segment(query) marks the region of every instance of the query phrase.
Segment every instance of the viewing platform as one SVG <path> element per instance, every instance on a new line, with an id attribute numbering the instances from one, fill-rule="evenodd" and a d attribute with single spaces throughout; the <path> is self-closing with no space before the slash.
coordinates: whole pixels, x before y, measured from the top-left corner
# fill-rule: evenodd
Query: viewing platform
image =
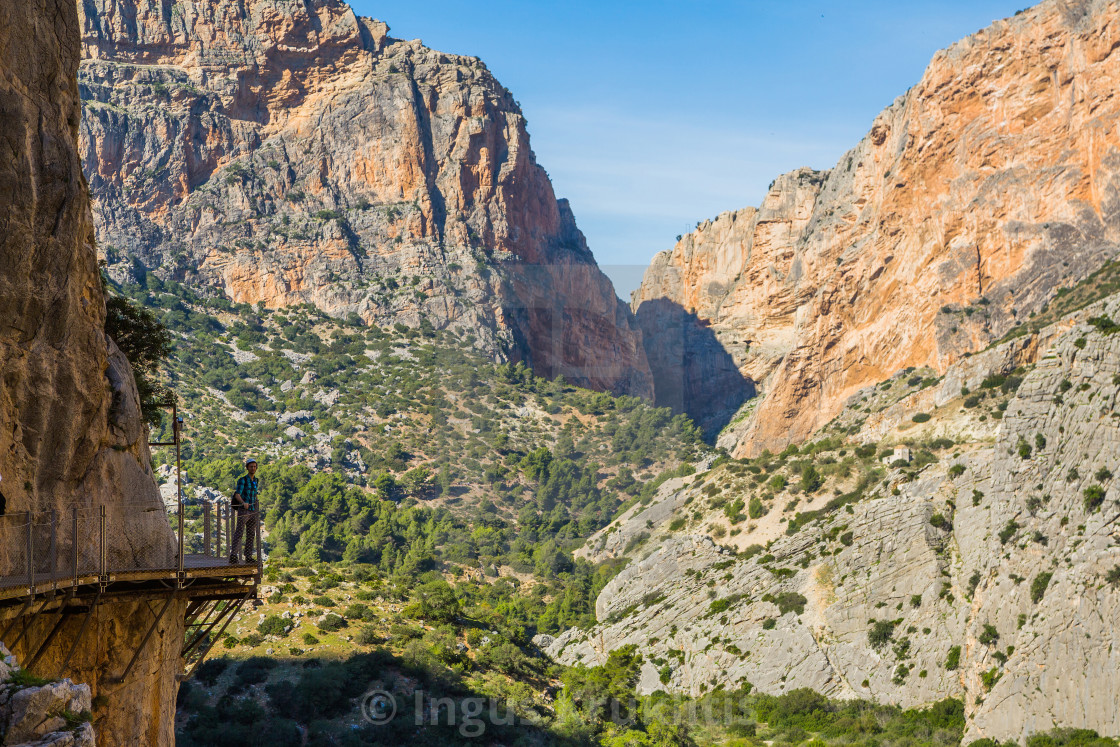
<path id="1" fill-rule="evenodd" d="M 260 511 L 235 513 L 229 504 L 204 502 L 200 516 L 188 518 L 182 492 L 181 447 L 182 421 L 173 400 L 166 405 L 171 410 L 172 440 L 148 445 L 175 447 L 177 510 L 171 513 L 163 502 L 78 506 L 57 510 L 0 515 L 0 640 L 13 650 L 25 639 L 29 652 L 24 666 L 32 670 L 73 617 L 82 619 L 56 675 L 62 675 L 87 630 L 90 619 L 101 603 L 130 599 L 162 602 L 158 612 L 152 609 L 150 626 L 123 673 L 113 679 L 125 680 L 173 603 L 178 600 L 185 611 L 185 634 L 181 655 L 186 678 L 193 672 L 246 603 L 256 599 L 263 569 Z M 241 550 L 251 545 L 256 551 L 255 563 L 230 562 L 238 516 L 247 524 Z M 38 641 L 30 641 L 36 622 L 45 616 L 54 622 Z"/>

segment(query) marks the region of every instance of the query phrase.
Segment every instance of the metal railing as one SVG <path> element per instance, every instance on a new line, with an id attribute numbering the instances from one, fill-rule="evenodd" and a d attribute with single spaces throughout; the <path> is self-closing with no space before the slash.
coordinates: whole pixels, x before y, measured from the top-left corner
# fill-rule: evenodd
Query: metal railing
<path id="1" fill-rule="evenodd" d="M 38 592 L 97 582 L 103 588 L 113 580 L 175 579 L 180 589 L 191 576 L 245 575 L 244 568 L 254 566 L 258 583 L 263 570 L 261 511 L 237 512 L 227 502 L 202 503 L 201 532 L 188 527 L 187 508 L 194 509 L 183 499 L 181 449 L 183 423 L 173 398 L 163 405 L 171 410 L 172 441 L 149 442 L 149 446 L 174 446 L 176 475 L 176 527 L 172 528 L 168 508 L 162 503 L 108 505 L 0 515 L 0 598 L 35 596 Z M 242 551 L 253 545 L 255 563 L 231 563 L 232 545 L 239 520 L 246 524 Z M 238 574 L 223 574 L 221 569 L 238 566 Z M 188 531 L 193 535 L 188 550 Z"/>
<path id="2" fill-rule="evenodd" d="M 163 505 L 149 503 L 71 508 L 63 511 L 25 512 L 0 516 L 0 591 L 22 589 L 28 594 L 91 583 L 107 583 L 132 577 L 164 577 L 182 580 L 191 575 L 222 575 L 220 569 L 231 567 L 229 556 L 238 515 L 227 505 L 205 503 L 202 512 L 201 541 L 187 553 L 185 538 L 188 521 L 181 510 L 177 515 L 177 527 L 171 527 L 171 518 Z M 254 545 L 255 564 L 237 563 L 240 568 L 255 566 L 257 576 L 262 572 L 262 562 L 259 512 L 247 512 L 245 546 Z"/>

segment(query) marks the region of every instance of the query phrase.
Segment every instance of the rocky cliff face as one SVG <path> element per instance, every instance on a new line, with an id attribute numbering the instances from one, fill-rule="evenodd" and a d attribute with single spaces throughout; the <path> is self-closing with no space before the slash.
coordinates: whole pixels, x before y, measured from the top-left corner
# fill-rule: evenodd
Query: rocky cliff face
<path id="1" fill-rule="evenodd" d="M 359 17 L 340 0 L 253 0 L 243 3 L 202 0 L 154 4 L 125 0 L 89 0 L 79 5 L 83 15 L 83 159 L 93 193 L 98 239 L 118 278 L 152 272 L 215 288 L 234 300 L 274 307 L 308 302 L 340 316 L 356 313 L 368 322 L 422 324 L 459 330 L 496 355 L 529 360 L 538 371 L 601 389 L 652 397 L 649 371 L 634 320 L 597 267 L 565 201 L 558 201 L 530 146 L 524 118 L 512 96 L 476 58 L 448 55 L 389 37 L 386 24 Z"/>
<path id="2" fill-rule="evenodd" d="M 114 560 L 135 553 L 169 553 L 174 549 L 149 466 L 146 431 L 139 419 L 136 390 L 128 364 L 104 334 L 105 304 L 97 268 L 89 201 L 77 148 L 80 102 L 76 76 L 80 50 L 77 10 L 70 0 L 31 0 L 0 6 L 0 130 L 6 134 L 0 141 L 0 313 L 5 321 L 0 333 L 0 466 L 7 518 L 0 519 L 0 575 L 12 575 L 14 549 L 19 547 L 18 513 L 107 506 L 113 516 L 133 516 L 138 504 L 158 510 L 111 539 L 109 554 Z M 107 679 L 123 671 L 150 619 L 145 602 L 103 604 L 65 673 L 108 698 L 97 728 L 103 744 L 167 743 L 173 738 L 171 714 L 182 634 L 182 609 L 169 616 L 138 663 L 136 676 L 110 687 Z M 57 669 L 80 623 L 74 618 L 59 630 L 55 646 L 41 659 L 44 670 Z M 22 658 L 45 640 L 54 620 L 44 614 L 13 647 Z M 14 609 L 0 610 L 0 626 L 7 630 Z M 61 548 L 72 544 L 67 525 L 57 538 Z"/>
<path id="3" fill-rule="evenodd" d="M 657 316 L 642 311 L 668 302 L 699 318 L 746 378 L 758 383 L 763 395 L 730 445 L 744 455 L 802 440 L 833 417 L 852 393 L 905 367 L 929 366 L 942 373 L 964 353 L 981 349 L 1045 305 L 1059 288 L 1076 283 L 1116 254 L 1120 235 L 1120 154 L 1115 135 L 1120 107 L 1114 86 L 1120 75 L 1120 4 L 1104 0 L 1048 1 L 992 26 L 935 55 L 920 82 L 879 115 L 867 136 L 828 172 L 799 171 L 777 178 L 761 206 L 719 216 L 656 257 L 632 303 L 645 334 L 647 348 L 659 346 Z M 685 396 L 681 407 L 726 423 L 733 395 L 714 408 Z M 669 402 L 679 394 L 658 390 L 658 399 Z M 655 365 L 655 379 L 667 378 Z"/>
<path id="4" fill-rule="evenodd" d="M 771 694 L 806 686 L 831 695 L 918 706 L 951 696 L 964 700 L 968 721 L 965 743 L 981 737 L 1016 740 L 1058 726 L 1091 728 L 1107 735 L 1120 733 L 1115 703 L 1120 699 L 1120 640 L 1112 622 L 1120 611 L 1120 484 L 1113 473 L 1120 458 L 1120 336 L 1103 319 L 1120 319 L 1120 298 L 1114 297 L 1035 337 L 1007 342 L 984 355 L 960 360 L 936 386 L 919 371 L 868 389 L 847 404 L 842 419 L 852 440 L 798 456 L 718 466 L 687 480 L 670 481 L 648 506 L 637 505 L 589 541 L 583 553 L 593 559 L 631 555 L 632 561 L 600 594 L 595 608 L 600 624 L 589 631 L 569 630 L 548 649 L 564 663 L 599 663 L 621 645 L 636 643 L 645 656 L 641 688 L 701 693 L 720 684 L 732 688 L 746 681 Z M 886 448 L 869 447 L 872 463 L 885 453 L 890 464 L 870 470 L 854 485 L 854 449 L 884 439 Z M 803 487 L 809 463 L 825 480 L 819 487 Z M 916 453 L 897 462 L 891 444 L 906 442 Z M 984 395 L 975 401 L 959 395 L 962 387 Z"/>

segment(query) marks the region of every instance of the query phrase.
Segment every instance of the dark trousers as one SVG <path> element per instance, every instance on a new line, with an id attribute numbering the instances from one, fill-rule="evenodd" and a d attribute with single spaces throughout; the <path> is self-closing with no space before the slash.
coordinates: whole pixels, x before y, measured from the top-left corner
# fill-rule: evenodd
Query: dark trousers
<path id="1" fill-rule="evenodd" d="M 243 541 L 245 546 L 245 558 L 253 557 L 255 540 L 257 531 L 257 524 L 259 520 L 259 512 L 235 509 L 236 523 L 231 545 L 231 558 L 237 558 L 241 556 Z"/>

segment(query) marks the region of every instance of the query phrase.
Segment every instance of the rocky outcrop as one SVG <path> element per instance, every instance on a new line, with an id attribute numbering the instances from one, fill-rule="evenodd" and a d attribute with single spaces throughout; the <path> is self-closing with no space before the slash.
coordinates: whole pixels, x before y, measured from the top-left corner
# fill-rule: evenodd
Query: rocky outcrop
<path id="1" fill-rule="evenodd" d="M 443 54 L 414 41 L 393 40 L 382 22 L 361 18 L 340 0 L 253 0 L 241 4 L 212 0 L 156 4 L 126 0 L 91 0 L 80 4 L 83 15 L 83 159 L 93 193 L 98 239 L 116 278 L 141 277 L 148 271 L 219 291 L 235 301 L 276 307 L 307 302 L 340 316 L 356 314 L 369 322 L 455 329 L 498 357 L 529 360 L 537 371 L 601 389 L 652 397 L 652 383 L 634 320 L 594 262 L 566 201 L 556 199 L 545 171 L 536 163 L 519 105 L 477 58 Z"/>
<path id="2" fill-rule="evenodd" d="M 106 506 L 120 530 L 109 537 L 108 556 L 112 562 L 173 552 L 172 537 L 151 473 L 145 428 L 138 418 L 137 393 L 128 364 L 104 333 L 105 304 L 97 264 L 87 190 L 78 153 L 80 102 L 76 74 L 80 52 L 78 14 L 71 0 L 31 0 L 0 5 L 0 187 L 0 343 L 0 462 L 7 517 L 0 521 L 0 577 L 22 567 L 19 514 Z M 61 628 L 36 669 L 74 677 L 105 698 L 105 714 L 96 727 L 105 744 L 167 744 L 173 737 L 171 718 L 182 637 L 182 607 L 156 633 L 136 665 L 137 676 L 110 685 L 109 679 L 123 671 L 151 619 L 146 601 L 102 605 L 65 671 L 59 671 L 68 646 L 77 636 L 80 620 L 73 619 Z M 24 632 L 13 648 L 21 657 L 42 644 L 55 620 L 50 615 L 12 620 L 20 606 L 0 609 L 0 626 Z M 57 541 L 62 554 L 74 545 L 68 522 L 61 522 Z"/>
<path id="3" fill-rule="evenodd" d="M 90 687 L 65 680 L 27 686 L 10 680 L 19 673 L 19 667 L 4 645 L 0 643 L 0 742 L 11 747 L 96 747 L 95 731 L 89 722 L 92 704 Z"/>
<path id="4" fill-rule="evenodd" d="M 719 685 L 733 687 L 745 681 L 771 694 L 807 686 L 836 697 L 859 697 L 917 707 L 949 696 L 964 700 L 968 722 L 965 743 L 981 737 L 1016 740 L 1060 725 L 1120 734 L 1115 704 L 1120 698 L 1120 639 L 1112 622 L 1120 612 L 1120 486 L 1114 473 L 1120 460 L 1120 337 L 1104 319 L 1120 320 L 1120 296 L 1083 311 L 1079 323 L 1062 322 L 1034 340 L 1014 340 L 954 366 L 941 384 L 916 391 L 933 420 L 952 418 L 960 425 L 940 461 L 874 474 L 863 499 L 831 508 L 820 499 L 797 494 L 818 517 L 793 526 L 790 508 L 739 525 L 729 545 L 716 544 L 713 532 L 729 501 L 759 495 L 774 466 L 733 465 L 728 472 L 701 473 L 688 484 L 667 485 L 648 507 L 637 506 L 590 540 L 583 554 L 593 560 L 630 554 L 632 562 L 602 590 L 595 607 L 600 624 L 588 631 L 568 630 L 547 647 L 562 663 L 602 663 L 611 650 L 635 642 L 646 658 L 640 687 L 699 693 Z M 997 419 L 968 416 L 958 388 L 1001 379 L 1030 349 L 1031 367 Z M 882 425 L 871 423 L 867 434 L 853 429 L 853 443 L 836 447 L 822 465 L 833 464 Z M 946 384 L 958 386 L 956 399 L 942 399 Z M 868 395 L 848 406 L 862 412 Z M 884 382 L 881 392 L 907 383 Z"/>
<path id="5" fill-rule="evenodd" d="M 800 170 L 776 179 L 760 208 L 722 214 L 655 258 L 631 304 L 640 321 L 651 304 L 670 302 L 703 321 L 705 334 L 716 336 L 743 376 L 758 384 L 762 396 L 740 431 L 736 453 L 748 455 L 803 440 L 838 413 L 849 395 L 906 367 L 930 366 L 941 374 L 965 353 L 982 349 L 1044 306 L 1060 288 L 1075 284 L 1117 254 L 1120 237 L 1120 151 L 1113 136 L 1120 112 L 1114 84 L 1120 77 L 1120 60 L 1114 40 L 1120 36 L 1120 4 L 1106 0 L 1049 1 L 999 22 L 935 55 L 920 82 L 879 115 L 866 137 L 827 172 Z M 659 346 L 658 324 L 642 324 L 647 348 Z M 682 408 L 705 417 L 704 403 L 685 396 Z M 675 393 L 658 391 L 658 400 L 671 402 Z M 655 380 L 671 379 L 654 367 Z"/>

